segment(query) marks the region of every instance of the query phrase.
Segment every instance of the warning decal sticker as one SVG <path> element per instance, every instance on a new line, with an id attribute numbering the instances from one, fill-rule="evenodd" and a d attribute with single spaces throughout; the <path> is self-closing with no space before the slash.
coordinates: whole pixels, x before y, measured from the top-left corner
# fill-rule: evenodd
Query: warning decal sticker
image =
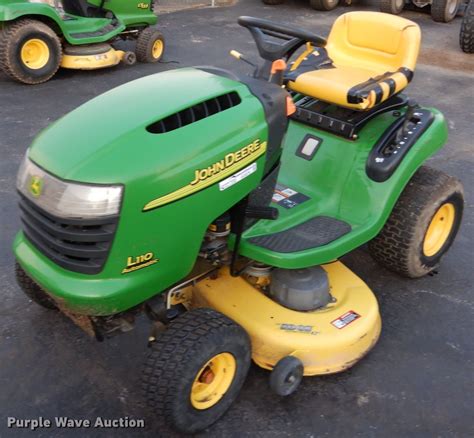
<path id="1" fill-rule="evenodd" d="M 360 315 L 355 312 L 351 310 L 350 310 L 338 318 L 332 321 L 331 324 L 337 328 L 342 329 L 357 319 L 361 317 L 361 315 Z"/>
<path id="2" fill-rule="evenodd" d="M 310 199 L 309 197 L 288 187 L 281 184 L 277 183 L 275 189 L 272 199 L 272 202 L 276 203 L 281 206 L 287 209 L 290 209 Z"/>

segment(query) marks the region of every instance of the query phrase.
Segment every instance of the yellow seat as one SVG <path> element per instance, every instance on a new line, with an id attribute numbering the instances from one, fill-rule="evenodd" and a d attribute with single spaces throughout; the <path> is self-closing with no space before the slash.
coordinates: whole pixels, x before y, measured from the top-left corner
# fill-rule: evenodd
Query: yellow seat
<path id="1" fill-rule="evenodd" d="M 405 88 L 412 78 L 419 50 L 421 37 L 420 30 L 416 23 L 397 16 L 376 12 L 357 11 L 341 15 L 335 22 L 332 28 L 325 48 L 314 48 L 309 42 L 305 51 L 293 64 L 286 76 L 288 89 L 337 105 L 360 110 L 367 110 L 379 104 Z"/>

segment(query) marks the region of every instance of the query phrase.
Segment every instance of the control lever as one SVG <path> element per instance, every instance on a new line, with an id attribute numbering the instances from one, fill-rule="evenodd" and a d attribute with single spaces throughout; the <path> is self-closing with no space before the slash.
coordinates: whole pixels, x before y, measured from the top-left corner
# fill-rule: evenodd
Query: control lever
<path id="1" fill-rule="evenodd" d="M 407 134 L 410 129 L 409 125 L 414 116 L 415 112 L 419 107 L 419 106 L 413 99 L 409 99 L 407 103 L 407 109 L 405 113 L 405 116 L 403 124 L 399 130 L 398 131 L 396 137 L 396 143 L 400 142 Z"/>
<path id="2" fill-rule="evenodd" d="M 251 206 L 247 206 L 245 212 L 245 216 L 249 218 L 275 220 L 279 217 L 279 210 L 274 207 L 265 207 Z"/>
<path id="3" fill-rule="evenodd" d="M 230 55 L 239 60 L 241 60 L 255 68 L 257 68 L 257 65 L 253 63 L 246 58 L 239 52 L 235 50 L 232 50 L 228 53 L 230 53 Z"/>

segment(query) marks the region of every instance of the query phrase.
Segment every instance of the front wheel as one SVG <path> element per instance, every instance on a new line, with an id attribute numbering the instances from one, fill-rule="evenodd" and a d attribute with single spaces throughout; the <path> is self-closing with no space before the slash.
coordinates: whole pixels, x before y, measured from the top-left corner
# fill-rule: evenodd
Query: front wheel
<path id="1" fill-rule="evenodd" d="M 383 12 L 398 15 L 403 11 L 405 4 L 405 0 L 380 0 L 380 11 Z"/>
<path id="2" fill-rule="evenodd" d="M 452 244 L 458 231 L 462 218 L 464 202 L 463 187 L 458 180 L 436 169 L 422 166 L 414 175 L 400 196 L 391 214 L 382 230 L 369 244 L 369 250 L 374 259 L 387 268 L 401 275 L 412 278 L 424 276 L 434 270 L 439 264 L 442 257 L 448 250 Z"/>
<path id="3" fill-rule="evenodd" d="M 162 58 L 165 48 L 165 42 L 164 37 L 161 32 L 153 28 L 149 27 L 141 31 L 137 40 L 135 53 L 138 61 L 145 63 L 153 63 L 158 62 Z"/>
<path id="4" fill-rule="evenodd" d="M 20 287 L 27 297 L 37 304 L 44 308 L 51 310 L 57 310 L 58 308 L 56 304 L 52 298 L 37 284 L 30 278 L 19 264 L 20 263 L 16 262 L 15 267 L 15 274 L 17 282 Z"/>
<path id="5" fill-rule="evenodd" d="M 451 21 L 455 18 L 459 8 L 460 0 L 433 0 L 431 6 L 431 15 L 433 20 L 437 22 L 442 22 L 446 23 Z"/>
<path id="6" fill-rule="evenodd" d="M 208 427 L 220 418 L 229 408 L 237 396 L 246 377 L 250 365 L 251 351 L 249 338 L 246 332 L 237 324 L 222 314 L 213 310 L 204 308 L 189 311 L 172 321 L 168 327 L 151 346 L 151 350 L 146 360 L 143 372 L 142 386 L 148 406 L 165 422 L 184 433 L 195 433 Z"/>
<path id="7" fill-rule="evenodd" d="M 339 0 L 310 0 L 310 5 L 313 9 L 323 11 L 329 11 L 335 9 L 339 4 Z"/>
<path id="8" fill-rule="evenodd" d="M 62 54 L 62 49 L 60 41 L 58 37 L 52 29 L 45 24 L 39 21 L 30 19 L 21 19 L 7 24 L 0 31 L 0 66 L 3 71 L 12 78 L 20 82 L 27 84 L 38 84 L 49 80 L 56 72 L 60 65 Z"/>

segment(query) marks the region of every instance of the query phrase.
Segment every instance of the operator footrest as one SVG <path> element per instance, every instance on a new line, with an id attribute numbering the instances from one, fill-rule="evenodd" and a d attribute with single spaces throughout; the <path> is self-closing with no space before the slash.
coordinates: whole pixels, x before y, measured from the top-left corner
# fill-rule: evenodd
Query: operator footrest
<path id="1" fill-rule="evenodd" d="M 280 232 L 251 238 L 247 240 L 253 244 L 280 253 L 292 253 L 322 246 L 327 244 L 343 236 L 351 231 L 351 226 L 346 222 L 333 218 L 325 216 L 318 216 L 298 225 Z"/>

